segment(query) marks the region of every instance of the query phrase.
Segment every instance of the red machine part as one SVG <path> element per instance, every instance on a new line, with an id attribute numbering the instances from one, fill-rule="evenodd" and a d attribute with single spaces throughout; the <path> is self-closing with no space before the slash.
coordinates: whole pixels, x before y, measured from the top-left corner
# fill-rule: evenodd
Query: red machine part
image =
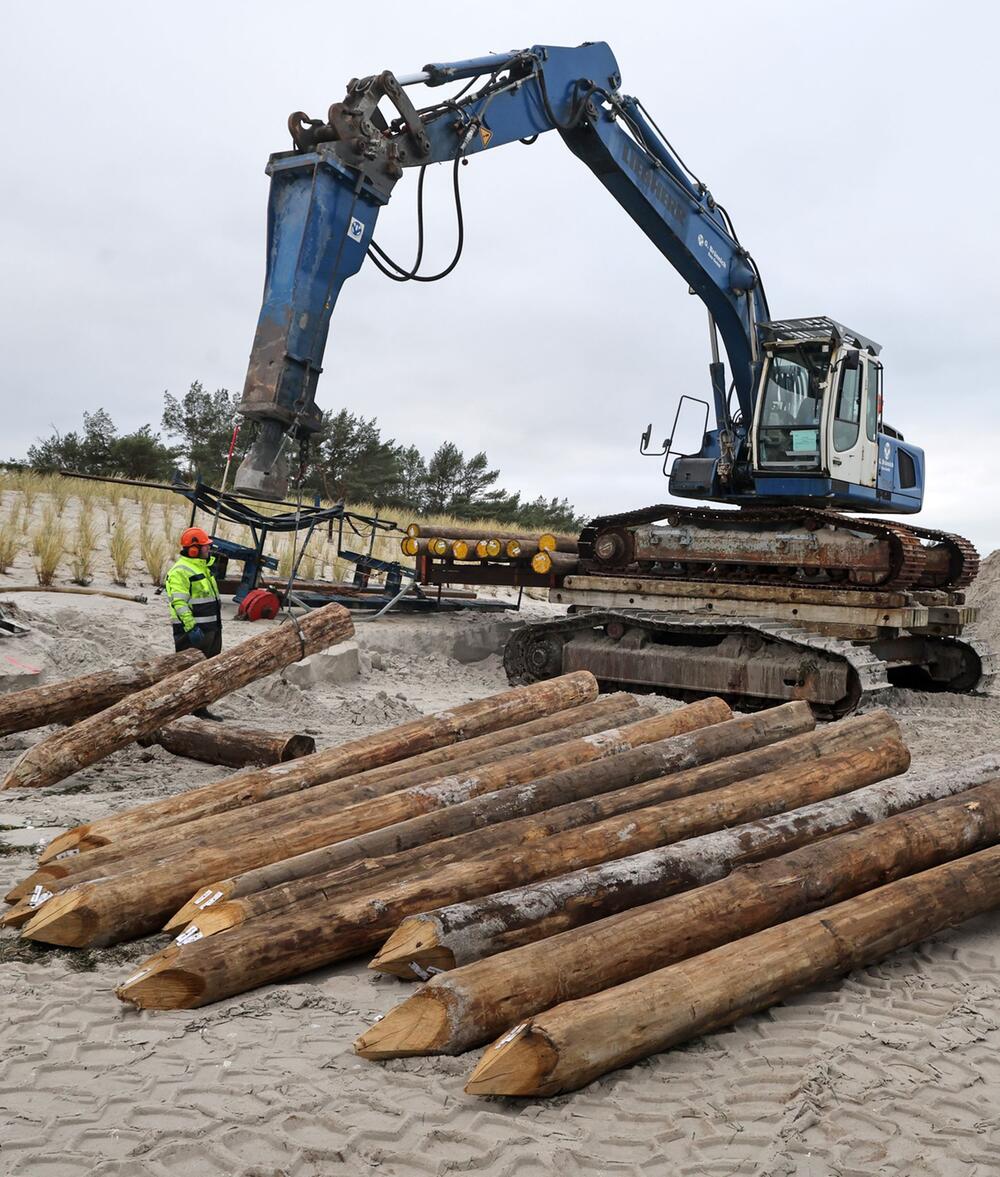
<path id="1" fill-rule="evenodd" d="M 250 621 L 267 620 L 273 619 L 280 610 L 280 600 L 276 593 L 269 589 L 256 588 L 250 591 L 240 603 L 237 612 L 237 617 Z"/>

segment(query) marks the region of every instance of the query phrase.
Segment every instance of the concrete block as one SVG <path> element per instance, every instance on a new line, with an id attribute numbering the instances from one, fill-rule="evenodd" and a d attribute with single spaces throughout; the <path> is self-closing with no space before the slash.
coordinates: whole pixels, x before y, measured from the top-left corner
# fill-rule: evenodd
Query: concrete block
<path id="1" fill-rule="evenodd" d="M 285 668 L 280 675 L 282 681 L 301 688 L 307 688 L 320 685 L 343 684 L 359 678 L 361 671 L 358 644 L 354 641 L 346 641 L 310 656 Z"/>

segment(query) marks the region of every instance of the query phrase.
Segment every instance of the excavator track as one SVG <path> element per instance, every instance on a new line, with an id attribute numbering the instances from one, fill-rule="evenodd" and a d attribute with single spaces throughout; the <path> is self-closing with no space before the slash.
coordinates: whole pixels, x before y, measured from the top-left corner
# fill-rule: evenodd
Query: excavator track
<path id="1" fill-rule="evenodd" d="M 742 709 L 756 709 L 795 699 L 807 700 L 820 718 L 841 718 L 892 685 L 889 664 L 872 645 L 825 636 L 793 625 L 754 618 L 723 620 L 624 609 L 580 613 L 552 621 L 529 623 L 510 636 L 504 654 L 504 666 L 511 685 L 524 685 L 576 669 L 591 669 L 604 689 L 648 689 L 686 700 L 717 694 Z M 978 642 L 964 637 L 936 639 L 960 665 L 953 682 L 937 685 L 961 691 L 984 690 L 992 680 L 996 669 L 992 653 Z"/>
<path id="2" fill-rule="evenodd" d="M 635 567 L 631 530 L 664 521 L 669 528 L 693 527 L 722 530 L 753 525 L 762 533 L 793 527 L 817 531 L 823 528 L 874 537 L 885 542 L 890 557 L 881 571 L 859 570 L 847 562 L 838 567 L 833 559 L 825 569 L 826 581 L 807 574 L 793 562 L 783 564 L 778 544 L 766 565 L 738 560 L 738 548 L 724 561 L 699 556 L 696 545 L 690 548 L 685 561 L 659 563 L 654 570 L 644 567 L 643 574 L 661 578 L 775 585 L 844 587 L 845 583 L 857 587 L 899 590 L 918 588 L 958 590 L 972 582 L 978 569 L 979 555 L 968 541 L 959 536 L 889 520 L 860 518 L 815 508 L 745 508 L 736 512 L 660 504 L 630 512 L 594 518 L 581 532 L 579 543 L 581 571 L 602 574 L 620 574 Z M 932 549 L 921 541 L 930 541 L 934 549 L 945 548 L 943 558 L 927 559 Z"/>

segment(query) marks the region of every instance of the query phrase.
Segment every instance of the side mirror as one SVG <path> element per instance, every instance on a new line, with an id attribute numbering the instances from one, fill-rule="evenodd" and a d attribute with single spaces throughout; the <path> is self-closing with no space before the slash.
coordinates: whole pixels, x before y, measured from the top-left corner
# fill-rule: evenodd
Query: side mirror
<path id="1" fill-rule="evenodd" d="M 843 361 L 843 366 L 846 371 L 857 371 L 860 366 L 860 352 L 856 350 L 851 350 L 846 352 Z"/>
<path id="2" fill-rule="evenodd" d="M 647 450 L 651 437 L 652 424 L 650 423 L 642 435 L 640 445 L 640 451 L 643 452 Z"/>

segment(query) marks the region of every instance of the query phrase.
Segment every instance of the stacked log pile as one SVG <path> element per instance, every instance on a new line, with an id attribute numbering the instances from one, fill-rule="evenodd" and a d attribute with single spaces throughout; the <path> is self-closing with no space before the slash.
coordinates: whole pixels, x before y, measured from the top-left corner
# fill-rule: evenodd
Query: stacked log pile
<path id="1" fill-rule="evenodd" d="M 116 990 L 121 1000 L 148 1009 L 193 1008 L 373 950 L 372 969 L 427 983 L 361 1035 L 355 1049 L 366 1058 L 457 1053 L 488 1045 L 466 1088 L 472 1094 L 546 1095 L 574 1089 L 613 1069 L 722 1025 L 1000 903 L 1000 780 L 906 777 L 910 757 L 893 717 L 880 710 L 819 728 L 803 702 L 736 717 L 713 698 L 666 712 L 626 694 L 598 698 L 594 677 L 580 672 L 512 690 L 273 768 L 249 771 L 69 832 L 47 850 L 37 870 L 6 896 L 15 905 L 2 921 L 30 939 L 77 948 L 113 943 L 167 928 L 177 939 L 142 963 Z"/>
<path id="2" fill-rule="evenodd" d="M 533 536 L 497 532 L 477 533 L 472 525 L 465 529 L 441 528 L 425 534 L 418 524 L 410 524 L 400 546 L 403 554 L 410 557 L 426 557 L 450 564 L 475 563 L 481 565 L 506 567 L 513 572 L 533 572 L 539 575 L 553 575 L 560 578 L 575 571 L 578 563 L 576 538 L 552 533 Z"/>

